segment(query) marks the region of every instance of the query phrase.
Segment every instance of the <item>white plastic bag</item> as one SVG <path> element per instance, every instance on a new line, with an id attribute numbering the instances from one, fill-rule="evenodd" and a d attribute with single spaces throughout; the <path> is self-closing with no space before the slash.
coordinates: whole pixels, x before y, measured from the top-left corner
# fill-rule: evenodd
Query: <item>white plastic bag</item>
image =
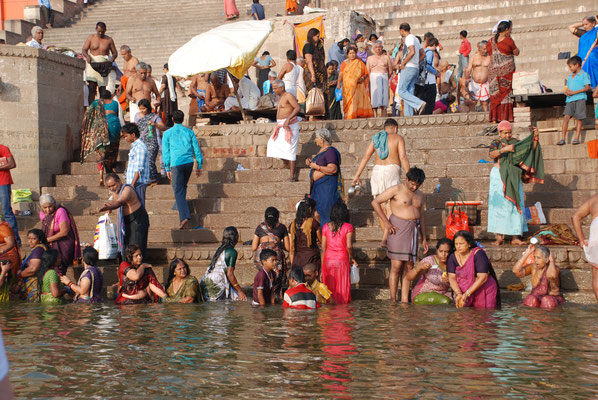
<path id="1" fill-rule="evenodd" d="M 355 284 L 359 283 L 360 279 L 359 270 L 357 265 L 355 264 L 354 263 L 351 267 L 350 274 L 350 278 L 351 284 Z"/>
<path id="2" fill-rule="evenodd" d="M 533 206 L 528 207 L 525 209 L 525 213 L 528 225 L 540 225 L 548 223 L 544 214 L 542 207 L 540 202 L 536 202 Z"/>
<path id="3" fill-rule="evenodd" d="M 118 247 L 115 228 L 108 214 L 105 214 L 99 218 L 94 235 L 94 248 L 98 251 L 100 260 L 117 259 L 118 251 Z"/>

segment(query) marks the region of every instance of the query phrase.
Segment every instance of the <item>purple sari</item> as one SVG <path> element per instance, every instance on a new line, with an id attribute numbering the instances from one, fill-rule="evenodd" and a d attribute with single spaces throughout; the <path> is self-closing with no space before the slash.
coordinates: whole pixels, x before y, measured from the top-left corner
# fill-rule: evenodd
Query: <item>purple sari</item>
<path id="1" fill-rule="evenodd" d="M 97 267 L 93 266 L 88 266 L 81 275 L 78 281 L 77 285 L 81 287 L 81 282 L 83 278 L 88 278 L 91 282 L 89 296 L 83 296 L 77 295 L 74 300 L 75 303 L 99 303 L 103 302 L 101 297 L 101 293 L 103 285 L 103 278 L 101 273 Z"/>
<path id="2" fill-rule="evenodd" d="M 65 274 L 68 267 L 73 264 L 73 262 L 81 257 L 81 251 L 78 232 L 74 218 L 70 212 L 64 206 L 56 206 L 55 210 L 53 213 L 45 215 L 42 220 L 42 230 L 47 237 L 54 235 L 55 231 L 54 224 L 56 213 L 60 208 L 64 209 L 68 217 L 70 227 L 67 236 L 55 242 L 51 242 L 51 247 L 59 251 L 61 258 L 61 264 L 59 268 L 59 273 L 63 275 Z"/>
<path id="3" fill-rule="evenodd" d="M 465 306 L 471 307 L 469 306 L 484 308 L 495 308 L 498 304 L 497 295 L 498 297 L 498 285 L 491 267 L 490 268 L 487 281 L 467 299 Z M 463 266 L 457 266 L 456 273 L 457 282 L 462 292 L 464 293 L 472 286 L 476 279 L 475 264 L 475 254 L 479 251 L 483 251 L 481 248 L 477 247 L 471 251 L 469 256 Z"/>

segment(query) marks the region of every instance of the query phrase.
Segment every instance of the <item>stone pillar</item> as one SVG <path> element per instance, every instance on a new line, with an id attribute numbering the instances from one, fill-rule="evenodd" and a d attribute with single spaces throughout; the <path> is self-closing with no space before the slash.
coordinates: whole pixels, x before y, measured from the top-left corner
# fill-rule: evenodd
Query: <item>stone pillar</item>
<path id="1" fill-rule="evenodd" d="M 15 183 L 13 188 L 30 188 L 35 196 L 39 195 L 41 187 L 53 185 L 53 175 L 63 173 L 64 162 L 72 161 L 74 150 L 80 148 L 80 133 L 83 105 L 83 71 L 85 64 L 82 60 L 38 49 L 21 46 L 0 45 L 0 143 L 9 147 L 15 158 L 18 167 L 11 171 Z"/>

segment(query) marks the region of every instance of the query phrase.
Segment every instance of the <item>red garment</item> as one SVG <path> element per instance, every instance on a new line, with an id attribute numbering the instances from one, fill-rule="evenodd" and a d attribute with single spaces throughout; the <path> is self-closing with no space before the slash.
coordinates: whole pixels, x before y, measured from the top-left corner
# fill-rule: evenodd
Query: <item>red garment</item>
<path id="1" fill-rule="evenodd" d="M 470 54 L 472 49 L 471 46 L 470 42 L 466 39 L 463 39 L 461 44 L 459 48 L 459 53 L 466 57 L 468 57 Z"/>
<path id="2" fill-rule="evenodd" d="M 11 176 L 10 170 L 0 170 L 0 185 L 11 185 L 14 183 Z M 13 156 L 10 151 L 9 148 L 3 145 L 0 145 L 0 158 L 4 157 L 8 158 Z"/>
<path id="3" fill-rule="evenodd" d="M 153 293 L 151 295 L 139 300 L 133 300 L 122 297 L 122 293 L 129 295 L 134 295 L 148 288 L 150 283 L 151 283 L 163 290 L 162 286 L 158 281 L 152 269 L 147 267 L 145 268 L 143 276 L 136 282 L 129 280 L 126 276 L 129 269 L 133 268 L 129 262 L 122 262 L 119 267 L 119 294 L 115 302 L 117 304 L 137 304 L 153 302 L 159 302 L 159 297 Z"/>
<path id="4" fill-rule="evenodd" d="M 320 307 L 320 304 L 317 302 L 316 295 L 308 289 L 304 283 L 300 283 L 296 287 L 287 289 L 284 294 L 283 308 L 304 309 L 316 309 Z"/>
<path id="5" fill-rule="evenodd" d="M 330 230 L 329 224 L 325 224 L 322 229 L 322 236 L 326 236 L 327 246 L 322 263 L 321 281 L 328 287 L 336 304 L 345 304 L 351 302 L 350 261 L 347 249 L 346 238 L 349 233 L 353 233 L 354 230 L 351 224 L 345 223 L 338 232 L 335 233 Z"/>
<path id="6" fill-rule="evenodd" d="M 500 121 L 505 120 L 513 122 L 513 105 L 510 96 L 512 88 L 513 73 L 516 71 L 513 52 L 517 47 L 512 39 L 508 36 L 498 43 L 493 36 L 488 42 L 487 47 L 488 53 L 492 56 L 489 68 L 489 74 L 488 79 L 490 90 L 490 121 Z"/>
<path id="7" fill-rule="evenodd" d="M 550 283 L 547 278 L 547 267 L 538 283 L 532 290 L 530 294 L 525 298 L 524 303 L 526 306 L 533 307 L 537 307 L 544 308 L 548 309 L 553 308 L 561 304 L 565 301 L 562 295 L 550 295 Z"/>

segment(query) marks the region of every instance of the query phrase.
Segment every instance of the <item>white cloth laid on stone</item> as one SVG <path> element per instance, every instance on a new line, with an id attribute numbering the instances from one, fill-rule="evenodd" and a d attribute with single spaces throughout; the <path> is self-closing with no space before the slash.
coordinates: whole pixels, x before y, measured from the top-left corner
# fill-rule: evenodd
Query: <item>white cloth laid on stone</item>
<path id="1" fill-rule="evenodd" d="M 370 73 L 370 84 L 371 102 L 372 108 L 387 107 L 389 103 L 389 79 L 387 73 Z"/>
<path id="2" fill-rule="evenodd" d="M 583 247 L 586 258 L 588 262 L 592 264 L 598 269 L 598 217 L 593 219 L 590 228 L 590 236 L 588 240 L 588 246 Z"/>
<path id="3" fill-rule="evenodd" d="M 86 76 L 86 80 L 97 83 L 98 87 L 106 87 L 109 79 L 109 75 L 102 77 L 100 73 L 93 68 L 90 64 L 86 62 L 86 70 L 85 68 Z M 91 60 L 97 63 L 106 62 L 110 61 L 109 56 L 105 55 L 100 55 L 98 56 L 90 54 Z"/>
<path id="4" fill-rule="evenodd" d="M 269 140 L 267 146 L 267 157 L 282 159 L 292 161 L 296 160 L 298 142 L 299 138 L 299 124 L 300 118 L 297 117 L 297 122 L 289 124 L 289 127 L 292 133 L 292 137 L 289 142 L 286 138 L 286 133 L 283 125 L 286 119 L 278 119 L 276 128 L 277 132 L 276 138 L 274 138 L 274 133 Z"/>
<path id="5" fill-rule="evenodd" d="M 376 165 L 373 167 L 370 179 L 371 192 L 374 197 L 391 187 L 400 184 L 400 179 L 401 167 L 396 164 L 389 164 L 387 165 Z"/>
<path id="6" fill-rule="evenodd" d="M 297 93 L 298 79 L 300 74 L 302 75 L 304 70 L 297 65 L 293 63 L 294 66 L 292 70 L 284 75 L 283 79 L 282 79 L 285 85 L 285 91 L 291 93 L 297 98 Z"/>

